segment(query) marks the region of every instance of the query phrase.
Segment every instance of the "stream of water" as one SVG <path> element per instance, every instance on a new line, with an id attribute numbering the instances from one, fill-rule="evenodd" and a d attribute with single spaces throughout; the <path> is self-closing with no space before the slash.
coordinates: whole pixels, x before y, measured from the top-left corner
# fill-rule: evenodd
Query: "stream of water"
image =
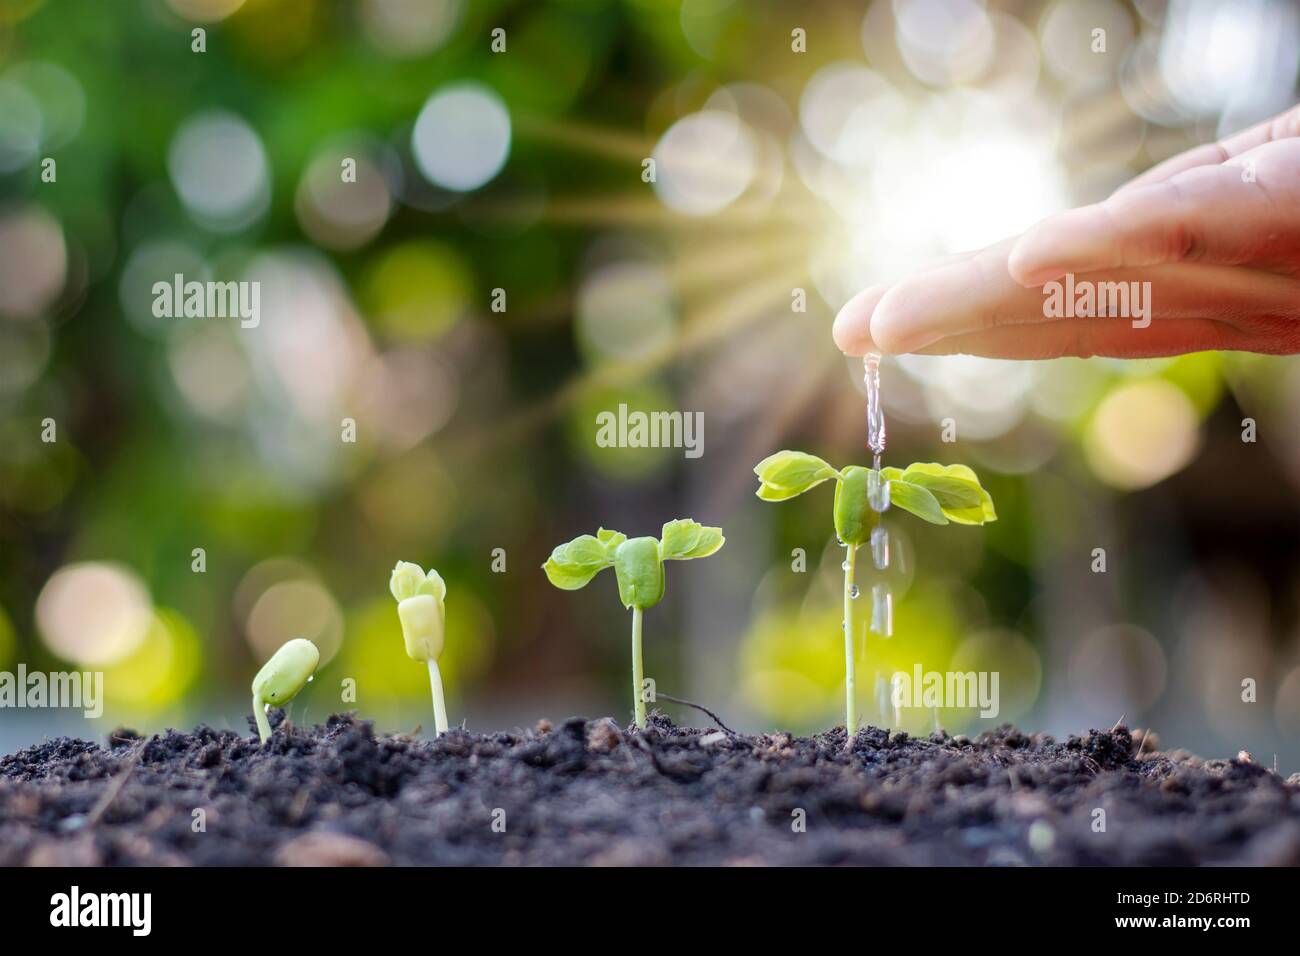
<path id="1" fill-rule="evenodd" d="M 886 445 L 887 430 L 880 394 L 880 354 L 868 352 L 864 357 L 864 382 L 867 399 L 867 443 L 873 457 L 872 475 L 869 481 L 869 504 L 881 517 L 870 538 L 870 550 L 876 579 L 871 586 L 871 608 L 870 631 L 885 638 L 893 635 L 893 596 L 882 572 L 888 568 L 890 559 L 890 545 L 888 532 L 883 523 L 883 515 L 890 506 L 889 486 L 880 473 Z M 889 714 L 889 688 L 881 671 L 876 669 L 874 683 L 878 715 L 883 725 Z"/>

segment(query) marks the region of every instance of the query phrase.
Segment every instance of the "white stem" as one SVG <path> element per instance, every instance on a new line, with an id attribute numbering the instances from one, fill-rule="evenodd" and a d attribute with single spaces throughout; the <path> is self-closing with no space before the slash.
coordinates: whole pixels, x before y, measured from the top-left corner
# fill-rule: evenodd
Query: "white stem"
<path id="1" fill-rule="evenodd" d="M 857 546 L 849 543 L 846 547 L 846 559 L 844 565 L 844 609 L 843 628 L 846 678 L 846 747 L 851 749 L 857 729 L 856 696 L 856 623 L 854 590 Z"/>
<path id="2" fill-rule="evenodd" d="M 642 607 L 633 607 L 632 632 L 633 679 L 634 699 L 634 727 L 645 727 L 647 717 L 643 690 L 642 633 L 643 611 Z"/>
<path id="3" fill-rule="evenodd" d="M 266 704 L 260 699 L 258 695 L 254 694 L 252 700 L 253 712 L 258 729 L 260 739 L 263 744 L 270 738 L 272 731 L 266 713 Z"/>
<path id="4" fill-rule="evenodd" d="M 448 732 L 448 724 L 441 675 L 436 661 L 431 659 L 428 663 L 436 728 L 438 735 Z"/>

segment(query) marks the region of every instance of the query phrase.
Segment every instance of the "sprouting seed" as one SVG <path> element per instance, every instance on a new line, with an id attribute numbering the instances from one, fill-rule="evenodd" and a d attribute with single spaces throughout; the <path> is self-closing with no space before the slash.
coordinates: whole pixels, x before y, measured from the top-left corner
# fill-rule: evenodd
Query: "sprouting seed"
<path id="1" fill-rule="evenodd" d="M 444 647 L 446 585 L 437 571 L 431 568 L 426 574 L 420 566 L 409 562 L 399 561 L 394 568 L 390 580 L 390 591 L 398 603 L 398 613 L 402 628 L 406 652 L 413 660 L 426 662 L 430 679 L 436 731 L 440 735 L 449 730 L 441 675 L 437 661 Z"/>
<path id="2" fill-rule="evenodd" d="M 719 550 L 725 541 L 720 528 L 703 526 L 691 519 L 678 519 L 664 524 L 661 538 L 647 537 L 630 538 L 619 532 L 599 528 L 597 535 L 583 535 L 555 548 L 543 568 L 552 585 L 565 590 L 581 589 L 601 570 L 614 566 L 621 601 L 632 613 L 632 637 L 634 726 L 643 726 L 646 719 L 645 701 L 643 696 L 642 631 L 643 610 L 660 602 L 665 590 L 664 562 L 668 560 L 687 560 L 705 557 Z"/>
<path id="3" fill-rule="evenodd" d="M 914 463 L 905 469 L 850 466 L 838 470 L 817 456 L 785 449 L 760 461 L 754 470 L 760 481 L 757 496 L 766 501 L 783 501 L 797 496 L 829 479 L 836 482 L 833 516 L 837 539 L 847 552 L 841 567 L 844 572 L 844 617 L 846 678 L 846 730 L 851 741 L 856 729 L 855 676 L 855 602 L 860 592 L 854 580 L 857 550 L 864 544 L 872 545 L 873 562 L 881 569 L 888 563 L 888 540 L 880 513 L 892 505 L 931 523 L 981 525 L 997 519 L 992 500 L 973 470 L 963 465 L 944 466 L 932 463 Z M 892 630 L 892 607 L 883 589 L 873 589 L 873 622 L 878 631 L 887 636 Z"/>
<path id="4" fill-rule="evenodd" d="M 280 707 L 292 700 L 311 679 L 319 661 L 319 651 L 311 641 L 299 637 L 283 644 L 257 673 L 252 683 L 252 706 L 261 741 L 265 744 L 272 732 L 266 714 L 268 706 Z"/>

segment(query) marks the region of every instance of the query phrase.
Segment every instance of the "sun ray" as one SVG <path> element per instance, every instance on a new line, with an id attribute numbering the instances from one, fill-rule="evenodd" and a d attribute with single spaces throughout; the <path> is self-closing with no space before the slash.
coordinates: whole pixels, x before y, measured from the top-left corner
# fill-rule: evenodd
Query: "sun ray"
<path id="1" fill-rule="evenodd" d="M 474 457 L 495 452 L 521 440 L 531 431 L 545 425 L 593 391 L 612 386 L 639 382 L 663 368 L 703 351 L 766 315 L 772 315 L 782 308 L 788 308 L 790 289 L 804 281 L 804 266 L 767 273 L 762 279 L 746 283 L 689 315 L 674 341 L 638 359 L 608 362 L 578 375 L 545 399 L 508 418 L 490 432 L 479 431 L 463 438 L 454 453 Z"/>

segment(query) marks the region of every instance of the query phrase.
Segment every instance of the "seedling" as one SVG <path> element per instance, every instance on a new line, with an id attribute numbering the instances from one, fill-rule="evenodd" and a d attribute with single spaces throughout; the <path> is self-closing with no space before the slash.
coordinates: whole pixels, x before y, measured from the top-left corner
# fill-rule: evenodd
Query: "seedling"
<path id="1" fill-rule="evenodd" d="M 430 569 L 427 575 L 419 565 L 408 562 L 397 562 L 390 579 L 390 591 L 398 603 L 398 613 L 402 628 L 406 652 L 413 660 L 426 662 L 429 673 L 437 734 L 444 733 L 449 729 L 440 670 L 437 662 L 444 646 L 446 585 L 436 570 Z"/>
<path id="2" fill-rule="evenodd" d="M 280 647 L 258 672 L 252 683 L 252 706 L 261 742 L 266 743 L 272 733 L 266 713 L 270 706 L 280 707 L 292 700 L 309 682 L 319 662 L 319 651 L 311 641 L 300 638 L 289 641 Z"/>
<path id="3" fill-rule="evenodd" d="M 853 465 L 838 470 L 820 458 L 803 452 L 784 450 L 761 461 L 754 470 L 761 483 L 756 495 L 766 501 L 783 501 L 803 493 L 829 479 L 836 480 L 833 517 L 839 542 L 847 549 L 844 569 L 844 628 L 846 671 L 846 730 L 851 740 L 856 730 L 855 677 L 855 608 L 858 591 L 855 582 L 857 549 L 866 543 L 878 548 L 885 532 L 881 525 L 881 512 L 892 504 L 932 524 L 982 525 L 997 519 L 991 497 L 968 466 L 915 463 L 904 469 L 890 467 L 875 469 Z"/>
<path id="4" fill-rule="evenodd" d="M 629 538 L 620 532 L 599 529 L 596 535 L 583 535 L 555 548 L 543 567 L 551 584 L 565 590 L 580 590 L 601 570 L 614 566 L 621 601 L 632 613 L 632 651 L 634 706 L 634 726 L 643 726 L 647 716 L 643 697 L 642 630 L 643 611 L 659 602 L 665 591 L 664 561 L 687 560 L 706 557 L 721 549 L 725 541 L 720 528 L 703 526 L 691 519 L 677 519 L 663 525 L 661 540 L 650 537 Z"/>

